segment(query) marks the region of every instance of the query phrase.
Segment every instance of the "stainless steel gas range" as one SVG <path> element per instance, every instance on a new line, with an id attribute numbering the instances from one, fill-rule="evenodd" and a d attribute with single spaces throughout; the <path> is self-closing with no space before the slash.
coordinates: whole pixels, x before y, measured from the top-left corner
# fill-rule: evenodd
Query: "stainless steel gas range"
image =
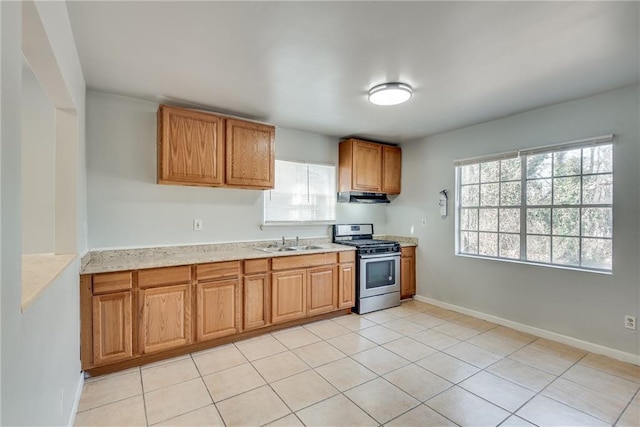
<path id="1" fill-rule="evenodd" d="M 356 304 L 354 308 L 355 312 L 361 314 L 392 307 L 400 305 L 400 244 L 395 241 L 379 240 L 373 239 L 373 224 L 342 224 L 333 226 L 333 242 L 356 247 Z"/>

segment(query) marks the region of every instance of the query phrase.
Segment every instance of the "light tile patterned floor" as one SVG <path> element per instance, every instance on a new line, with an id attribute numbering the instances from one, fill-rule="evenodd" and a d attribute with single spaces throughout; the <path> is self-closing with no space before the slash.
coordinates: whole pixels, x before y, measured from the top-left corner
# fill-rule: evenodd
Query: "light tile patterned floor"
<path id="1" fill-rule="evenodd" d="M 640 367 L 597 355 L 417 301 L 408 301 L 398 307 L 361 316 L 351 315 L 292 328 L 205 351 L 86 380 L 74 425 L 145 426 L 149 425 L 200 426 L 332 426 L 336 425 L 363 426 L 391 425 L 396 426 L 498 426 L 556 425 L 579 426 L 603 425 L 640 426 Z"/>

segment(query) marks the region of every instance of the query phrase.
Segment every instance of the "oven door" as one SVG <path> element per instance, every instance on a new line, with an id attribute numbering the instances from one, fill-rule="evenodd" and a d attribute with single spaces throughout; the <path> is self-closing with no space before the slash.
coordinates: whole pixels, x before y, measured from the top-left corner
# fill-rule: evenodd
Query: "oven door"
<path id="1" fill-rule="evenodd" d="M 364 255 L 359 255 L 359 298 L 363 298 L 400 291 L 400 253 L 392 254 Z"/>

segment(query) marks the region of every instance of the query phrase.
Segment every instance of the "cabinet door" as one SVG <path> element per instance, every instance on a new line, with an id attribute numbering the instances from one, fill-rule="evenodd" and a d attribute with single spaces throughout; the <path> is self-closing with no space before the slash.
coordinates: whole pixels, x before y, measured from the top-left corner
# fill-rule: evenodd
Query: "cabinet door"
<path id="1" fill-rule="evenodd" d="M 415 248 L 411 247 L 407 248 L 402 248 L 401 265 L 401 298 L 409 298 L 416 294 L 416 285 Z"/>
<path id="2" fill-rule="evenodd" d="M 274 324 L 296 319 L 306 316 L 306 295 L 307 289 L 306 285 L 307 271 L 303 269 L 272 273 L 272 321 Z"/>
<path id="3" fill-rule="evenodd" d="M 383 146 L 382 157 L 383 161 L 382 166 L 382 192 L 389 194 L 400 194 L 401 190 L 401 150 L 399 147 Z"/>
<path id="4" fill-rule="evenodd" d="M 132 357 L 132 294 L 130 291 L 96 296 L 92 297 L 93 313 L 93 350 L 95 366 L 114 362 Z"/>
<path id="5" fill-rule="evenodd" d="M 338 282 L 339 286 L 338 299 L 338 308 L 340 309 L 353 307 L 355 304 L 355 266 L 353 262 L 339 265 L 339 278 Z"/>
<path id="6" fill-rule="evenodd" d="M 201 341 L 220 337 L 233 334 L 239 332 L 239 283 L 238 279 L 230 279 L 201 283 L 196 284 L 196 309 L 197 313 L 196 324 L 196 337 L 197 341 Z"/>
<path id="7" fill-rule="evenodd" d="M 175 285 L 145 289 L 139 291 L 139 330 L 140 350 L 142 354 L 161 351 L 191 343 L 191 301 L 190 284 L 179 284 Z"/>
<path id="8" fill-rule="evenodd" d="M 275 130 L 273 126 L 247 122 L 239 120 L 226 119 L 226 172 L 225 179 L 226 185 L 259 189 L 274 189 L 275 148 L 274 144 Z"/>
<path id="9" fill-rule="evenodd" d="M 355 141 L 353 147 L 353 162 L 352 181 L 354 190 L 369 192 L 380 192 L 382 185 L 381 169 L 382 165 L 382 146 L 378 144 L 369 143 L 361 141 Z"/>
<path id="10" fill-rule="evenodd" d="M 308 270 L 307 315 L 314 315 L 337 310 L 338 288 L 338 273 L 336 265 L 331 267 L 322 267 Z"/>
<path id="11" fill-rule="evenodd" d="M 270 306 L 270 295 L 269 280 L 268 273 L 244 276 L 244 330 L 259 328 L 268 325 L 270 322 L 269 310 Z"/>
<path id="12" fill-rule="evenodd" d="M 218 116 L 162 105 L 158 111 L 158 183 L 165 184 L 173 184 L 215 186 L 223 184 L 224 139 L 224 119 Z"/>

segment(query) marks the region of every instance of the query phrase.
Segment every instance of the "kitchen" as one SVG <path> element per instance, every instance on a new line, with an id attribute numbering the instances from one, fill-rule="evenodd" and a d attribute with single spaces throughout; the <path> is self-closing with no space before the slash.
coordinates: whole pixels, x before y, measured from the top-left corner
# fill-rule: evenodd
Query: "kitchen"
<path id="1" fill-rule="evenodd" d="M 135 91 L 148 83 L 131 79 L 132 88 L 103 89 L 89 80 L 101 63 L 87 65 L 82 43 L 91 41 L 89 30 L 78 38 L 78 25 L 93 26 L 95 37 L 107 43 L 101 31 L 108 31 L 89 20 L 80 25 L 76 13 L 87 5 L 37 5 L 36 10 L 78 114 L 77 178 L 72 199 L 77 206 L 72 226 L 78 256 L 89 250 L 240 241 L 262 241 L 329 236 L 328 227 L 285 230 L 266 227 L 261 231 L 263 200 L 260 191 L 156 185 L 156 111 L 159 103 L 205 106 L 218 113 L 233 113 L 277 125 L 275 144 L 276 158 L 336 165 L 339 139 L 353 134 L 378 141 L 399 143 L 402 148 L 402 192 L 387 205 L 336 204 L 336 219 L 341 223 L 374 223 L 376 235 L 417 237 L 417 295 L 477 317 L 482 313 L 523 325 L 592 344 L 589 351 L 637 362 L 638 334 L 622 327 L 623 314 L 638 314 L 638 124 L 637 53 L 638 10 L 635 4 L 626 5 L 630 11 L 616 12 L 616 7 L 593 3 L 583 16 L 603 16 L 596 37 L 599 43 L 588 68 L 597 76 L 586 75 L 570 84 L 577 67 L 543 82 L 544 69 L 534 69 L 538 80 L 519 86 L 522 91 L 534 85 L 548 94 L 521 110 L 505 108 L 514 98 L 527 98 L 523 92 L 503 91 L 498 95 L 462 89 L 466 80 L 457 80 L 459 89 L 439 97 L 436 86 L 423 91 L 415 82 L 413 99 L 401 106 L 380 110 L 367 104 L 366 93 L 377 81 L 345 79 L 334 88 L 323 80 L 316 103 L 297 99 L 286 108 L 309 109 L 307 122 L 295 126 L 273 119 L 285 106 L 275 100 L 270 108 L 253 108 L 249 97 L 238 101 L 227 100 L 236 85 L 229 84 L 209 103 L 199 98 L 204 82 L 183 93 L 154 92 L 161 98 L 149 100 Z M 438 201 L 443 188 L 455 194 L 454 162 L 461 159 L 609 134 L 615 134 L 616 197 L 614 274 L 606 275 L 454 256 L 454 197 L 449 200 L 449 216 L 441 219 Z M 78 387 L 79 363 L 77 351 L 65 351 L 57 347 L 78 348 L 79 342 L 78 260 L 25 313 L 15 312 L 20 305 L 20 192 L 4 186 L 20 180 L 20 156 L 13 147 L 12 129 L 19 134 L 10 105 L 20 98 L 15 70 L 20 61 L 20 12 L 14 5 L 2 3 L 2 218 L 2 410 L 3 424 L 66 424 L 71 417 Z M 448 106 L 415 111 L 410 107 L 429 97 L 450 102 L 468 122 L 457 126 L 441 112 Z M 352 99 L 334 113 L 311 110 L 331 89 L 351 92 Z M 515 29 L 528 23 L 508 4 L 494 5 L 497 15 L 511 13 Z M 344 127 L 332 131 L 308 120 L 327 114 Z M 277 96 L 255 86 L 254 80 L 236 70 L 259 100 Z M 450 50 L 451 56 L 440 56 L 446 65 L 456 64 L 455 55 L 472 56 L 476 45 L 465 51 Z M 142 68 L 146 75 L 170 80 L 176 77 L 160 68 Z M 255 41 L 266 55 L 276 56 L 268 37 Z M 348 112 L 360 108 L 371 109 L 369 119 L 360 122 Z M 450 29 L 459 43 L 464 37 L 464 25 L 454 20 Z M 430 131 L 412 130 L 411 123 L 440 124 Z M 203 231 L 193 232 L 193 219 L 203 219 Z M 481 108 L 470 100 L 499 101 Z M 113 50 L 123 62 L 128 54 L 120 47 Z M 168 44 L 165 51 L 177 55 L 181 47 Z M 538 9 L 531 19 L 544 19 L 547 11 Z M 458 14 L 477 12 L 460 3 Z M 278 69 L 262 70 L 269 82 Z M 533 61 L 543 68 L 560 59 L 552 57 L 549 62 Z M 150 60 L 142 51 L 134 51 L 130 56 Z M 106 16 L 119 10 L 107 8 L 101 11 Z M 609 75 L 611 79 L 598 84 L 600 75 Z M 330 49 L 316 51 L 322 60 Z M 47 372 L 43 385 L 37 372 Z M 581 53 L 581 42 L 570 47 Z M 293 88 L 303 96 L 302 84 Z M 37 410 L 27 410 L 29 399 Z M 68 7 L 71 22 L 63 18 Z M 191 73 L 183 80 L 198 80 Z"/>

